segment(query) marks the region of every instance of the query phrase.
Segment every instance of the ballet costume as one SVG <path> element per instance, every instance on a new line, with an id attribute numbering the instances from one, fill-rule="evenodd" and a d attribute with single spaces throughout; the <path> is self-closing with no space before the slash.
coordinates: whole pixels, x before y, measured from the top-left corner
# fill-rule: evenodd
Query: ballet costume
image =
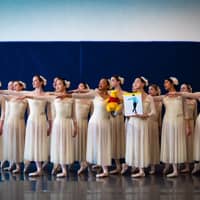
<path id="1" fill-rule="evenodd" d="M 149 116 L 145 119 L 144 119 L 137 117 L 130 117 L 127 123 L 126 144 L 126 155 L 125 159 L 128 166 L 139 169 L 139 173 L 133 174 L 132 176 L 133 178 L 137 178 L 145 176 L 144 169 L 143 171 L 144 168 L 149 166 L 150 164 L 150 142 L 149 140 L 150 136 L 149 121 L 150 123 L 149 117 L 153 117 L 156 113 L 155 107 L 153 99 L 150 95 L 147 95 L 143 101 L 143 113 Z"/>
<path id="2" fill-rule="evenodd" d="M 39 163 L 43 161 L 48 161 L 48 141 L 47 130 L 48 128 L 46 112 L 47 102 L 46 100 L 30 99 L 28 99 L 29 113 L 26 128 L 25 144 L 24 157 L 25 161 L 35 161 L 38 166 L 37 167 L 37 172 L 31 173 L 30 172 L 29 176 L 34 176 L 41 175 L 41 166 L 39 166 Z M 25 173 L 27 169 L 25 166 Z"/>
<path id="3" fill-rule="evenodd" d="M 13 98 L 14 99 L 10 99 L 8 103 L 9 107 L 9 111 L 6 118 L 4 125 L 3 132 L 5 133 L 4 136 L 5 138 L 3 148 L 4 146 L 4 160 L 6 160 L 10 161 L 10 165 L 9 170 L 12 170 L 14 162 L 15 164 L 16 162 L 16 169 L 12 171 L 14 172 L 12 173 L 18 173 L 20 170 L 19 163 L 24 161 L 24 153 L 25 133 L 25 121 L 24 116 L 26 111 L 27 105 L 27 104 L 26 100 L 17 100 Z"/>
<path id="4" fill-rule="evenodd" d="M 89 114 L 91 110 L 91 100 L 79 99 L 75 99 L 75 115 L 77 123 L 77 135 L 74 139 L 74 150 L 75 160 L 81 162 L 81 166 L 79 170 L 78 169 L 78 174 L 82 173 L 87 167 L 86 158 L 87 137 L 88 121 Z"/>
<path id="5" fill-rule="evenodd" d="M 198 116 L 196 120 L 194 132 L 193 149 L 193 160 L 197 162 L 197 163 L 194 164 L 194 170 L 193 168 L 192 174 L 194 174 L 198 171 L 200 170 L 200 114 L 198 114 Z"/>
<path id="6" fill-rule="evenodd" d="M 0 101 L 1 115 L 1 123 L 5 122 L 5 118 L 4 120 L 5 116 L 5 100 L 3 96 L 0 96 Z M 0 135 L 0 158 L 1 164 L 0 169 L 2 167 L 3 161 L 3 135 Z M 3 133 L 3 129 L 2 127 L 2 131 Z"/>
<path id="7" fill-rule="evenodd" d="M 73 112 L 74 100 L 72 99 L 66 98 L 64 99 L 55 99 L 54 101 L 55 113 L 55 117 L 53 121 L 52 129 L 51 144 L 51 155 L 50 153 L 51 162 L 55 164 L 60 164 L 62 167 L 62 173 L 56 175 L 60 178 L 64 177 L 68 174 L 67 173 L 65 165 L 73 164 L 74 160 L 74 139 L 73 139 L 75 128 L 74 130 Z"/>
<path id="8" fill-rule="evenodd" d="M 169 164 L 173 164 L 174 172 L 170 174 L 167 175 L 167 177 L 176 177 L 178 174 L 176 165 L 179 164 L 186 162 L 187 158 L 186 145 L 186 129 L 184 115 L 184 107 L 183 98 L 179 96 L 172 97 L 166 96 L 163 99 L 163 103 L 165 107 L 165 112 L 162 125 L 161 151 L 161 161 L 167 164 L 163 172 L 165 174 L 167 173 L 169 166 Z"/>
<path id="9" fill-rule="evenodd" d="M 105 101 L 100 95 L 96 94 L 93 100 L 94 111 L 89 121 L 88 126 L 87 148 L 86 153 L 86 160 L 90 163 L 101 166 L 103 166 L 103 173 L 101 174 L 97 174 L 97 178 L 108 176 L 108 171 L 107 166 L 110 166 L 112 157 L 111 154 L 111 132 L 110 115 L 106 110 L 106 103 Z"/>
<path id="10" fill-rule="evenodd" d="M 194 131 L 195 123 L 197 115 L 197 104 L 196 100 L 190 99 L 185 99 L 185 119 L 189 124 L 190 130 L 190 134 L 186 136 L 186 143 L 187 159 L 187 163 L 185 165 L 185 169 L 184 169 L 180 172 L 185 173 L 189 172 L 189 163 L 193 163 L 194 159 Z"/>
<path id="11" fill-rule="evenodd" d="M 125 158 L 125 125 L 124 116 L 122 112 L 120 113 L 118 113 L 116 117 L 112 117 L 110 118 L 111 122 L 111 138 L 112 154 L 112 158 L 115 159 L 116 165 L 116 169 L 110 172 L 112 174 L 118 173 L 121 171 L 120 160 L 120 159 Z"/>
<path id="12" fill-rule="evenodd" d="M 161 164 L 160 163 L 160 148 L 159 139 L 160 133 L 161 121 L 161 117 L 162 103 L 160 102 L 155 102 L 156 112 L 156 114 L 150 117 L 149 118 L 149 136 L 150 150 L 149 148 L 150 154 L 150 161 L 151 169 L 149 173 L 152 174 L 156 173 L 155 172 L 155 165 Z"/>

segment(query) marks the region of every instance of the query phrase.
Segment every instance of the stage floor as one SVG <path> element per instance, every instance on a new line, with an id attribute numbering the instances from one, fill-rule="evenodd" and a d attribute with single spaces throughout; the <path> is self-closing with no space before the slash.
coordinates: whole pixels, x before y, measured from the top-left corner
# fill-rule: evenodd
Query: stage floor
<path id="1" fill-rule="evenodd" d="M 183 200 L 188 199 L 200 200 L 200 175 L 193 176 L 189 175 L 181 175 L 177 178 L 169 179 L 159 174 L 155 175 L 147 175 L 146 177 L 139 179 L 134 179 L 130 177 L 130 173 L 124 176 L 116 175 L 111 175 L 110 177 L 102 179 L 96 179 L 93 173 L 86 173 L 78 177 L 75 172 L 69 172 L 68 177 L 63 179 L 57 179 L 56 177 L 49 175 L 49 173 L 37 178 L 30 178 L 23 174 L 17 175 L 13 175 L 9 172 L 1 172 L 0 177 L 0 200 L 18 199 L 19 200 L 27 199 L 48 200 L 56 200 L 63 199 L 70 200 L 74 199 L 85 200 L 96 200 L 100 199 L 107 200 L 123 200 L 121 199 L 129 200 L 140 199 L 144 200 L 149 199 L 155 200 L 160 199 L 164 200 L 169 199 Z"/>

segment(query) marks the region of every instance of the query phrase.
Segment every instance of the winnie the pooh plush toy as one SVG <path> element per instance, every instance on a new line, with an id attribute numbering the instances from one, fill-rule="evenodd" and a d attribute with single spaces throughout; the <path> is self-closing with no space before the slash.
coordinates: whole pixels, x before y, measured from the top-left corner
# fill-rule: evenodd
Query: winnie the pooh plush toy
<path id="1" fill-rule="evenodd" d="M 116 117 L 118 112 L 121 110 L 121 101 L 118 97 L 118 94 L 116 90 L 111 90 L 110 93 L 110 95 L 108 99 L 106 99 L 106 108 L 107 112 L 110 112 L 113 117 Z"/>

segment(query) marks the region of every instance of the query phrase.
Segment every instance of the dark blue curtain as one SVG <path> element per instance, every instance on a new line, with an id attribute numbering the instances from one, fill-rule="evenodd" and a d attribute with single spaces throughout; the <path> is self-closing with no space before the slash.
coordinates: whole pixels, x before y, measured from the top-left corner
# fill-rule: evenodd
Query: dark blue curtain
<path id="1" fill-rule="evenodd" d="M 100 78 L 103 77 L 109 77 L 114 74 L 120 75 L 126 78 L 124 87 L 126 90 L 130 90 L 134 78 L 141 75 L 145 76 L 152 83 L 158 83 L 161 87 L 163 84 L 163 80 L 169 76 L 175 76 L 182 82 L 190 82 L 195 90 L 200 90 L 199 85 L 199 78 L 200 58 L 199 54 L 200 50 L 200 43 L 192 42 L 0 42 L 0 67 L 1 71 L 0 78 L 3 84 L 3 88 L 6 88 L 7 82 L 10 80 L 14 80 L 19 79 L 24 81 L 28 84 L 28 89 L 32 89 L 32 76 L 35 74 L 40 74 L 47 78 L 48 82 L 46 90 L 52 90 L 52 79 L 56 76 L 61 76 L 72 82 L 71 88 L 75 88 L 80 81 L 87 81 L 92 88 L 96 87 Z"/>

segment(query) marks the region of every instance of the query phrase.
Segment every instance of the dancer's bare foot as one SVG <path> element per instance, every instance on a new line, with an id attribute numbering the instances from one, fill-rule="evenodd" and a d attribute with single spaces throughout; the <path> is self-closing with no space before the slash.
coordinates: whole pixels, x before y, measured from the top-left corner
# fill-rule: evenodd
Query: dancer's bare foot
<path id="1" fill-rule="evenodd" d="M 8 167 L 3 168 L 4 171 L 12 171 L 14 167 L 14 164 L 13 164 Z"/>
<path id="2" fill-rule="evenodd" d="M 182 168 L 181 173 L 189 173 L 190 171 L 190 169 L 188 168 L 184 168 L 186 169 L 183 169 Z"/>
<path id="3" fill-rule="evenodd" d="M 20 168 L 18 166 L 16 169 L 12 171 L 13 174 L 17 174 L 20 173 Z"/>
<path id="4" fill-rule="evenodd" d="M 63 172 L 58 174 L 55 176 L 58 178 L 63 178 L 67 176 L 67 172 Z"/>
<path id="5" fill-rule="evenodd" d="M 131 177 L 134 178 L 138 178 L 145 177 L 145 173 L 143 172 L 138 172 L 140 173 L 132 174 Z"/>
<path id="6" fill-rule="evenodd" d="M 42 176 L 42 171 L 40 170 L 38 171 L 34 171 L 36 172 L 29 173 L 29 177 L 37 177 Z"/>
<path id="7" fill-rule="evenodd" d="M 8 167 L 3 168 L 3 171 L 11 171 L 12 169 L 10 166 Z"/>
<path id="8" fill-rule="evenodd" d="M 108 172 L 104 172 L 100 174 L 98 174 L 97 173 L 96 178 L 104 178 L 109 176 L 109 173 Z"/>
<path id="9" fill-rule="evenodd" d="M 109 172 L 109 173 L 113 175 L 120 174 L 121 172 L 121 168 L 117 168 L 113 170 Z"/>
<path id="10" fill-rule="evenodd" d="M 30 165 L 30 163 L 28 163 L 24 165 L 24 173 L 27 174 L 28 173 L 28 169 Z"/>
<path id="11" fill-rule="evenodd" d="M 166 175 L 168 173 L 169 169 L 168 165 L 167 168 L 166 166 L 163 170 L 163 175 Z"/>
<path id="12" fill-rule="evenodd" d="M 79 175 L 83 173 L 87 168 L 88 167 L 87 164 L 81 164 L 81 166 L 77 173 L 77 175 Z"/>
<path id="13" fill-rule="evenodd" d="M 178 177 L 178 172 L 174 172 L 167 175 L 168 178 L 173 178 Z"/>
<path id="14" fill-rule="evenodd" d="M 52 169 L 51 175 L 56 175 L 58 171 L 56 167 Z"/>
<path id="15" fill-rule="evenodd" d="M 122 164 L 121 176 L 122 175 L 123 175 L 127 172 L 128 168 L 128 165 L 124 163 L 125 164 Z"/>
<path id="16" fill-rule="evenodd" d="M 151 166 L 151 170 L 149 172 L 150 175 L 154 175 L 156 170 L 155 171 L 155 166 Z"/>
<path id="17" fill-rule="evenodd" d="M 4 159 L 2 162 L 1 160 L 1 163 L 0 168 L 3 169 L 6 162 Z"/>
<path id="18" fill-rule="evenodd" d="M 200 164 L 199 163 L 195 163 L 194 166 L 194 167 L 191 173 L 194 174 L 198 172 L 199 170 L 200 172 Z"/>
<path id="19" fill-rule="evenodd" d="M 48 163 L 48 161 L 45 161 L 42 165 L 42 169 L 45 169 L 47 167 Z"/>

